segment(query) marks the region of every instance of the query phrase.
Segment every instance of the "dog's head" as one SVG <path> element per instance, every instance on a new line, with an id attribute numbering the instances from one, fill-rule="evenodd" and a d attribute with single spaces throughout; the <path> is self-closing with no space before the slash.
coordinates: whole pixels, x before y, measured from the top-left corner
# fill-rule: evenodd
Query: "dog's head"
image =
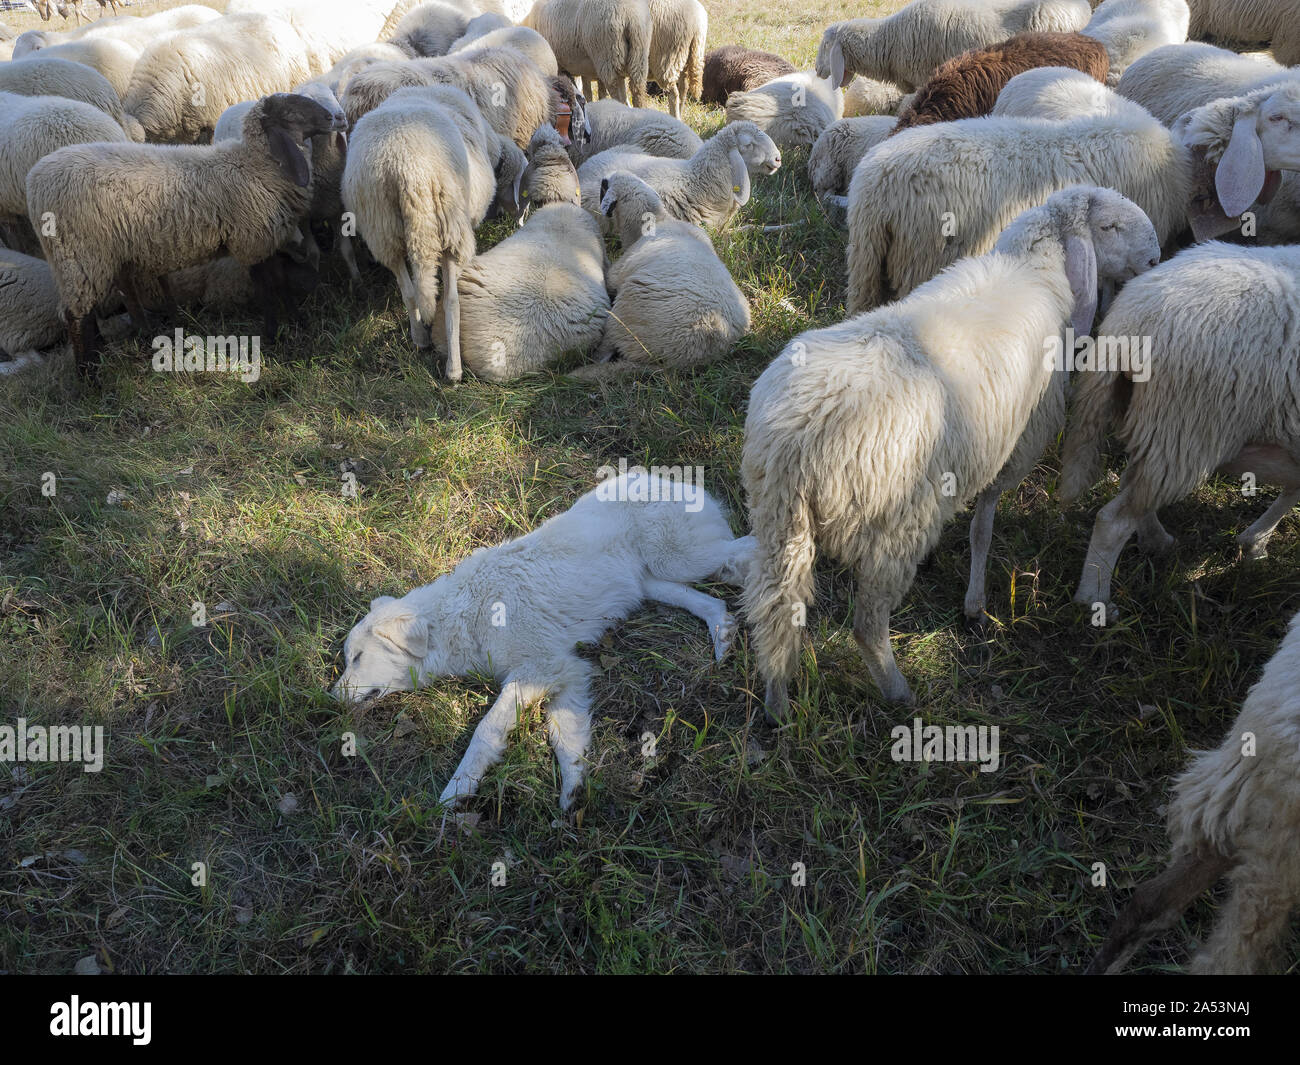
<path id="1" fill-rule="evenodd" d="M 429 650 L 429 623 L 407 602 L 386 595 L 372 600 L 370 611 L 349 633 L 344 645 L 345 667 L 331 693 L 334 698 L 349 704 L 359 704 L 395 691 L 413 691 L 424 675 L 424 662 Z"/>

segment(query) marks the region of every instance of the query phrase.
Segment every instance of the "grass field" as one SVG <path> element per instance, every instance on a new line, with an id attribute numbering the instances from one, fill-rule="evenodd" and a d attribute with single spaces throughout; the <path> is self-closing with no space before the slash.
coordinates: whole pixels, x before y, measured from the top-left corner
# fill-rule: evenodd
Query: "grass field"
<path id="1" fill-rule="evenodd" d="M 576 823 L 558 820 L 556 776 L 539 715 L 521 722 L 504 763 L 484 781 L 472 832 L 446 822 L 435 801 L 495 689 L 487 682 L 446 680 L 352 714 L 328 699 L 344 636 L 375 594 L 400 594 L 445 572 L 471 550 L 526 531 L 588 490 L 605 463 L 698 464 L 740 531 L 746 523 L 737 469 L 748 386 L 793 334 L 843 317 L 843 237 L 823 219 L 805 178 L 806 153 L 789 152 L 778 175 L 758 180 L 740 223 L 794 223 L 778 233 L 723 232 L 716 245 L 754 308 L 754 331 L 723 364 L 612 388 L 544 374 L 512 386 L 442 385 L 413 353 L 393 279 L 374 267 L 354 294 L 336 261 L 254 383 L 152 373 L 148 337 L 111 347 L 101 389 L 74 393 L 64 376 L 0 385 L 0 720 L 105 725 L 109 750 L 100 774 L 65 765 L 0 766 L 0 971 L 67 972 L 88 956 L 108 972 L 698 972 L 1061 973 L 1084 967 L 1132 884 L 1164 865 L 1167 781 L 1195 748 L 1216 745 L 1299 604 L 1300 528 L 1288 517 L 1266 561 L 1240 561 L 1232 537 L 1263 511 L 1273 492 L 1244 501 L 1234 483 L 1215 482 L 1163 516 L 1181 543 L 1165 560 L 1125 552 L 1115 584 L 1121 620 L 1100 631 L 1070 602 L 1094 513 L 1114 482 L 1069 509 L 1054 502 L 1055 455 L 1000 506 L 989 580 L 991 625 L 978 637 L 963 625 L 967 523 L 954 522 L 893 622 L 897 654 L 927 723 L 1000 725 L 1003 768 L 892 762 L 889 730 L 914 716 L 881 703 L 850 635 L 852 584 L 846 572 L 822 567 L 791 723 L 776 731 L 763 722 L 760 684 L 742 636 L 730 660 L 715 667 L 704 627 L 683 612 L 650 607 L 585 652 L 599 669 L 589 787 Z M 762 46 L 809 66 L 826 23 L 898 4 L 712 0 L 710 42 Z M 1179 966 L 1213 914 L 1208 897 L 1137 959 L 1147 970 Z M 199 334 L 256 333 L 255 319 L 204 315 L 174 323 Z M 692 104 L 688 120 L 704 134 L 721 124 L 722 112 Z M 1092 863 L 1107 864 L 1108 887 L 1091 886 Z M 191 886 L 192 863 L 207 863 L 207 886 Z M 341 493 L 345 470 L 363 487 L 356 499 Z M 340 753 L 345 732 L 358 735 L 357 757 Z M 192 603 L 204 603 L 208 625 L 191 626 Z M 643 757 L 642 733 L 658 737 L 655 757 Z M 57 476 L 54 498 L 40 491 L 47 470 Z"/>

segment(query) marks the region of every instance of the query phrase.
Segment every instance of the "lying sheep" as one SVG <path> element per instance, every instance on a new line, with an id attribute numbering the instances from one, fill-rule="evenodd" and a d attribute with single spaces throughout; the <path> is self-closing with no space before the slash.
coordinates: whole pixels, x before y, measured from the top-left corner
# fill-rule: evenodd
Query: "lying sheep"
<path id="1" fill-rule="evenodd" d="M 43 59 L 55 58 L 83 64 L 101 74 L 110 84 L 120 100 L 125 97 L 133 70 L 140 54 L 139 50 L 121 41 L 112 39 L 89 38 L 41 49 L 37 55 Z"/>
<path id="2" fill-rule="evenodd" d="M 1088 969 L 1089 973 L 1117 973 L 1151 936 L 1174 926 L 1188 907 L 1225 874 L 1232 885 L 1216 926 L 1191 961 L 1190 971 L 1197 974 L 1254 974 L 1267 970 L 1285 936 L 1291 912 L 1300 901 L 1300 856 L 1293 844 L 1300 822 L 1300 684 L 1300 614 L 1293 618 L 1280 647 L 1250 691 L 1231 729 L 1219 749 L 1199 753 L 1176 782 L 1166 818 L 1172 843 L 1169 869 L 1137 887 Z"/>
<path id="3" fill-rule="evenodd" d="M 274 334 L 272 299 L 279 293 L 262 264 L 297 233 L 297 224 L 309 205 L 311 166 L 301 146 L 311 136 L 338 130 L 338 121 L 316 102 L 290 93 L 266 96 L 247 114 L 241 139 L 208 146 L 181 147 L 99 143 L 64 147 L 44 157 L 27 177 L 27 208 L 33 220 L 51 214 L 58 224 L 40 228 L 40 243 L 58 284 L 61 305 L 80 365 L 98 348 L 98 333 L 92 309 L 117 286 L 132 292 L 136 277 L 155 277 L 209 260 L 224 251 L 251 268 L 264 291 L 268 333 Z"/>
<path id="4" fill-rule="evenodd" d="M 1118 81 L 1117 90 L 1119 94 L 1141 105 L 1163 123 L 1169 126 L 1184 113 L 1225 96 L 1240 96 L 1287 77 L 1286 68 L 1259 56 L 1245 56 L 1204 43 L 1190 42 L 1155 49 L 1132 64 Z"/>
<path id="5" fill-rule="evenodd" d="M 984 47 L 1025 31 L 1067 32 L 1081 30 L 1092 13 L 1088 0 L 915 0 L 888 17 L 855 19 L 833 24 L 823 33 L 816 59 L 816 73 L 841 87 L 852 73 L 897 84 L 910 93 L 922 85 L 943 62 L 970 50 Z"/>
<path id="6" fill-rule="evenodd" d="M 342 183 L 343 203 L 355 214 L 357 229 L 376 259 L 396 276 L 409 319 L 412 341 L 418 349 L 429 349 L 439 302 L 439 268 L 442 274 L 447 342 L 446 376 L 453 383 L 462 377 L 458 275 L 475 256 L 475 229 L 499 195 L 496 168 L 505 140 L 492 131 L 470 96 L 452 86 L 439 85 L 400 89 L 357 122 L 352 135 Z"/>
<path id="7" fill-rule="evenodd" d="M 892 83 L 854 76 L 843 91 L 843 116 L 847 118 L 899 113 L 906 99 L 909 104 L 914 94 L 905 97 L 901 89 Z"/>
<path id="8" fill-rule="evenodd" d="M 1278 137 L 1274 117 L 1290 118 L 1300 126 L 1300 84 L 1287 90 L 1208 105 L 1194 112 L 1197 133 L 1169 131 L 1142 109 L 1115 96 L 1113 114 L 1085 116 L 1062 122 L 996 117 L 970 119 L 906 131 L 870 152 L 855 172 L 849 192 L 848 309 L 852 314 L 880 304 L 889 289 L 903 296 L 958 257 L 987 251 L 1010 218 L 1043 199 L 1047 191 L 1082 182 L 1104 182 L 1144 207 L 1164 245 L 1183 231 L 1190 216 L 1197 239 L 1208 239 L 1238 226 L 1235 220 L 1265 189 L 1263 184 L 1247 187 L 1239 162 L 1256 147 L 1263 152 L 1268 171 L 1293 168 L 1290 150 Z M 1222 179 L 1215 188 L 1213 172 L 1223 158 L 1229 162 Z"/>
<path id="9" fill-rule="evenodd" d="M 246 13 L 224 16 L 180 33 L 164 35 L 145 48 L 135 66 L 124 102 L 125 111 L 140 122 L 150 140 L 192 144 L 209 138 L 221 113 L 234 103 L 284 91 L 314 76 L 304 41 L 287 21 L 269 16 Z"/>
<path id="10" fill-rule="evenodd" d="M 516 27 L 512 20 L 501 14 L 494 12 L 485 12 L 470 19 L 463 34 L 452 43 L 449 52 L 466 47 L 475 41 L 500 30 L 523 29 L 528 27 Z"/>
<path id="11" fill-rule="evenodd" d="M 452 55 L 460 53 L 467 54 L 477 50 L 492 48 L 508 48 L 527 56 L 545 75 L 554 76 L 559 73 L 558 63 L 552 50 L 544 38 L 534 30 L 520 26 L 513 26 L 470 38 L 462 38 L 453 43 L 447 54 Z"/>
<path id="12" fill-rule="evenodd" d="M 183 307 L 200 306 L 213 310 L 232 311 L 258 304 L 260 297 L 258 286 L 249 268 L 231 256 L 222 256 L 211 261 L 168 274 L 166 278 L 167 292 L 171 302 Z M 319 273 L 308 264 L 283 252 L 277 252 L 275 256 L 288 289 L 288 296 L 295 304 L 308 297 L 317 285 Z"/>
<path id="13" fill-rule="evenodd" d="M 797 666 L 803 611 L 812 594 L 813 561 L 818 550 L 853 566 L 857 578 L 854 632 L 869 670 L 887 700 L 915 701 L 890 649 L 889 618 L 910 587 L 917 565 L 934 547 L 946 522 L 969 500 L 1012 470 L 1023 470 L 1037 439 L 1019 444 L 1053 382 L 1054 370 L 1044 359 L 1044 343 L 1067 328 L 1089 332 L 1100 280 L 1124 278 L 1147 267 L 1159 252 L 1153 229 L 1138 207 L 1111 190 L 1081 187 L 1058 192 L 1014 221 L 987 255 L 964 259 L 899 303 L 796 337 L 758 379 L 751 392 L 741 470 L 758 549 L 743 596 L 770 718 L 781 722 L 788 713 L 787 684 Z"/>
<path id="14" fill-rule="evenodd" d="M 623 256 L 608 270 L 607 285 L 614 299 L 593 364 L 578 370 L 576 376 L 605 376 L 645 370 L 692 367 L 722 358 L 750 328 L 750 313 L 747 301 L 716 254 L 708 235 L 697 226 L 671 218 L 656 192 L 631 173 L 615 172 L 601 182 L 601 213 L 612 220 L 624 248 Z"/>
<path id="15" fill-rule="evenodd" d="M 314 80 L 329 87 L 334 94 L 341 99 L 350 78 L 356 73 L 377 62 L 405 62 L 412 57 L 394 45 L 383 42 L 376 42 L 353 49 L 340 58 L 330 69 Z"/>
<path id="16" fill-rule="evenodd" d="M 727 45 L 709 52 L 704 56 L 703 83 L 701 98 L 704 103 L 724 105 L 731 93 L 749 91 L 780 77 L 796 73 L 797 69 L 792 63 L 777 55 L 735 45 Z"/>
<path id="17" fill-rule="evenodd" d="M 896 119 L 891 115 L 873 115 L 842 119 L 830 125 L 818 138 L 809 156 L 808 175 L 815 195 L 819 201 L 846 212 L 848 204 L 847 194 L 852 174 L 863 157 L 874 147 L 885 140 L 894 129 Z"/>
<path id="18" fill-rule="evenodd" d="M 593 101 L 586 105 L 585 114 L 591 129 L 591 136 L 584 142 L 575 141 L 569 151 L 576 166 L 599 153 L 611 149 L 631 150 L 667 158 L 689 158 L 703 146 L 703 140 L 681 121 L 654 109 L 630 107 L 612 99 Z"/>
<path id="19" fill-rule="evenodd" d="M 435 0 L 435 2 L 424 3 L 410 10 L 402 17 L 388 43 L 395 45 L 412 56 L 441 56 L 447 54 L 454 42 L 466 33 L 472 16 L 459 6 Z"/>
<path id="20" fill-rule="evenodd" d="M 992 111 L 994 117 L 1015 117 L 1062 121 L 1089 115 L 1113 116 L 1125 113 L 1129 103 L 1088 75 L 1075 70 L 1057 67 L 1041 67 L 1018 75 L 1009 81 L 1000 93 Z"/>
<path id="21" fill-rule="evenodd" d="M 1107 50 L 1110 68 L 1106 84 L 1115 86 L 1126 69 L 1143 56 L 1161 46 L 1184 43 L 1188 38 L 1189 12 L 1186 0 L 1105 0 L 1094 12 L 1088 24 L 1080 32 L 1099 41 Z"/>
<path id="22" fill-rule="evenodd" d="M 27 226 L 28 210 L 26 186 L 29 171 L 44 157 L 64 146 L 96 142 L 124 142 L 129 140 L 121 127 L 99 109 L 82 102 L 53 96 L 25 96 L 0 91 L 0 223 L 9 245 L 35 251 L 34 237 Z M 50 220 L 39 213 L 33 216 L 36 229 L 48 228 Z"/>
<path id="23" fill-rule="evenodd" d="M 0 361 L 0 375 L 11 374 L 42 362 L 40 352 L 60 342 L 65 334 L 65 324 L 59 312 L 57 290 L 48 264 L 42 260 L 0 246 L 0 351 L 9 356 L 9 361 Z"/>
<path id="24" fill-rule="evenodd" d="M 120 99 L 104 76 L 81 63 L 61 58 L 49 58 L 44 51 L 21 61 L 0 64 L 0 91 L 28 96 L 56 96 L 83 102 L 107 114 L 126 131 L 132 140 L 143 141 L 146 136 L 140 124 L 124 112 Z"/>
<path id="25" fill-rule="evenodd" d="M 1109 601 L 1112 576 L 1124 545 L 1136 530 L 1147 549 L 1167 550 L 1174 542 L 1158 520 L 1157 511 L 1189 495 L 1214 472 L 1281 485 L 1284 491 L 1264 515 L 1237 537 L 1252 557 L 1262 557 L 1276 525 L 1300 500 L 1300 445 L 1295 416 L 1300 374 L 1295 357 L 1295 338 L 1300 327 L 1300 247 L 1249 248 L 1215 242 L 1187 250 L 1121 292 L 1100 328 L 1100 336 L 1150 338 L 1149 380 L 1134 380 L 1131 365 L 1088 373 L 1079 388 L 1067 435 L 1059 494 L 1063 502 L 1075 499 L 1094 482 L 1100 447 L 1110 420 L 1120 418 L 1117 435 L 1129 455 L 1118 494 L 1099 511 L 1075 600 L 1089 604 Z"/>
<path id="26" fill-rule="evenodd" d="M 1110 64 L 1106 50 L 1099 42 L 1078 33 L 1023 33 L 982 49 L 972 50 L 941 65 L 900 114 L 895 132 L 918 126 L 986 115 L 992 110 L 1003 87 L 1016 75 L 1035 68 L 1051 66 L 1077 69 L 1104 84 Z"/>
<path id="27" fill-rule="evenodd" d="M 648 0 L 652 29 L 649 57 L 648 74 L 667 93 L 669 114 L 680 119 L 682 104 L 687 98 L 701 98 L 703 87 L 703 70 L 708 22 L 707 10 L 696 0 Z"/>
<path id="28" fill-rule="evenodd" d="M 61 32 L 31 30 L 21 35 L 15 46 L 14 57 L 18 58 L 33 51 L 70 41 L 90 38 L 120 40 L 142 51 L 151 41 L 166 33 L 198 26 L 219 17 L 221 13 L 208 5 L 188 4 L 140 17 L 128 15 L 98 19 L 83 26 Z"/>
<path id="29" fill-rule="evenodd" d="M 638 176 L 656 191 L 670 216 L 714 229 L 726 223 L 737 210 L 749 200 L 751 188 L 750 173 L 774 174 L 781 164 L 781 154 L 770 138 L 751 122 L 736 122 L 723 127 L 687 160 L 670 159 L 614 149 L 595 155 L 579 168 L 583 208 L 600 216 L 601 182 L 615 171 L 623 170 Z"/>
<path id="30" fill-rule="evenodd" d="M 628 104 L 630 87 L 632 105 L 640 107 L 648 102 L 646 85 L 649 75 L 650 48 L 653 29 L 647 0 L 537 0 L 522 23 L 539 32 L 550 44 L 560 68 L 577 80 L 579 92 L 594 101 L 598 95 L 593 79 L 599 84 L 600 93 Z"/>
<path id="31" fill-rule="evenodd" d="M 1197 38 L 1208 36 L 1245 45 L 1268 45 L 1278 63 L 1287 66 L 1300 64 L 1300 0 L 1188 0 L 1191 11 L 1190 35 Z"/>
<path id="32" fill-rule="evenodd" d="M 554 203 L 568 203 L 580 205 L 580 193 L 577 172 L 568 154 L 563 138 L 553 126 L 543 125 L 536 130 L 527 150 L 528 162 L 523 174 L 520 195 L 523 204 L 534 209 Z"/>
<path id="33" fill-rule="evenodd" d="M 604 273 L 605 253 L 597 221 L 570 200 L 534 209 L 518 231 L 466 265 L 459 280 L 462 355 L 466 366 L 478 377 L 501 384 L 551 365 L 567 352 L 586 351 L 600 340 L 610 306 Z M 434 329 L 445 327 L 445 310 L 440 305 Z"/>
<path id="34" fill-rule="evenodd" d="M 768 135 L 779 148 L 786 150 L 799 146 L 811 146 L 829 125 L 843 116 L 843 92 L 811 72 L 799 72 L 775 80 L 748 92 L 735 92 L 729 96 L 726 109 L 728 123 L 743 121 L 751 122 Z"/>

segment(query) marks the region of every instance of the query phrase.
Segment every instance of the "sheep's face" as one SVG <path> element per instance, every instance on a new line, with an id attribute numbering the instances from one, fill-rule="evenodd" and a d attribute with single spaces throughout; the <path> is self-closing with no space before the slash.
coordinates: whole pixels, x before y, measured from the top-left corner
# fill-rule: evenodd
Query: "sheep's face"
<path id="1" fill-rule="evenodd" d="M 1091 201 L 1088 218 L 1099 280 L 1121 282 L 1132 278 L 1157 265 L 1160 259 L 1160 246 L 1154 227 L 1147 216 L 1137 205 L 1115 192 L 1099 189 Z"/>
<path id="2" fill-rule="evenodd" d="M 1300 170 L 1300 85 L 1292 84 L 1275 92 L 1262 102 L 1259 108 L 1256 129 L 1262 148 L 1265 165 L 1269 171 L 1290 170 Z"/>
<path id="3" fill-rule="evenodd" d="M 751 174 L 760 175 L 769 175 L 775 173 L 781 166 L 781 156 L 780 151 L 768 135 L 751 123 L 737 123 L 738 129 L 736 135 L 736 148 Z"/>
<path id="4" fill-rule="evenodd" d="M 349 633 L 344 646 L 345 668 L 331 693 L 334 698 L 347 704 L 356 705 L 395 691 L 412 691 L 426 674 L 424 660 L 429 650 L 429 632 L 427 619 L 417 614 L 411 605 L 391 597 L 381 596 L 372 601 L 370 611 Z"/>

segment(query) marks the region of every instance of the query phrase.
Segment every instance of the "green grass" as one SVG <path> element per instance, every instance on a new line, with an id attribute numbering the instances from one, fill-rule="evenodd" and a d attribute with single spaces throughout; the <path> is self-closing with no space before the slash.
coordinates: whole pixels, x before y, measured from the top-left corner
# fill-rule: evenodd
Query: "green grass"
<path id="1" fill-rule="evenodd" d="M 843 317 L 843 244 L 813 204 L 799 151 L 774 178 L 758 180 L 741 222 L 794 222 L 780 233 L 723 233 L 717 246 L 754 308 L 754 331 L 723 364 L 613 388 L 544 375 L 502 388 L 471 381 L 448 390 L 411 351 L 393 280 L 375 268 L 355 295 L 336 265 L 252 384 L 152 374 L 144 340 L 113 348 L 101 391 L 71 392 L 62 379 L 6 384 L 0 392 L 0 719 L 103 724 L 110 735 L 103 773 L 46 765 L 0 770 L 0 971 L 65 972 L 92 953 L 104 969 L 125 972 L 557 971 L 1059 972 L 1084 966 L 1133 882 L 1163 866 L 1166 783 L 1194 748 L 1216 745 L 1295 609 L 1296 520 L 1284 521 L 1268 561 L 1239 561 L 1231 538 L 1267 505 L 1215 482 L 1164 515 L 1181 546 L 1166 560 L 1125 552 L 1115 586 L 1122 620 L 1100 631 L 1069 600 L 1104 485 L 1073 509 L 1054 502 L 1055 456 L 1001 506 L 992 555 L 988 638 L 963 627 L 966 522 L 954 522 L 893 622 L 898 654 L 927 722 L 1000 725 L 1003 769 L 892 763 L 889 731 L 913 715 L 881 704 L 850 635 L 852 584 L 846 572 L 822 568 L 790 725 L 775 731 L 763 723 L 758 679 L 743 637 L 726 664 L 713 666 L 704 627 L 685 613 L 650 607 L 584 652 L 598 666 L 590 783 L 576 824 L 558 819 L 556 777 L 540 719 L 527 720 L 469 808 L 481 818 L 471 833 L 445 821 L 435 801 L 495 689 L 484 680 L 444 680 L 354 714 L 328 700 L 344 635 L 376 594 L 399 594 L 446 571 L 474 548 L 526 531 L 592 486 L 598 466 L 619 460 L 704 466 L 707 486 L 745 523 L 737 470 L 748 386 L 791 335 Z M 760 45 L 810 63 L 821 26 L 874 5 L 712 3 L 711 41 Z M 1147 969 L 1177 966 L 1213 914 L 1208 899 L 1138 959 Z M 257 332 L 253 319 L 202 315 L 181 324 L 201 333 Z M 349 463 L 364 490 L 353 500 L 341 494 L 340 464 Z M 707 132 L 722 116 L 693 105 L 691 123 Z M 1095 861 L 1109 866 L 1109 888 L 1089 884 Z M 190 886 L 191 865 L 208 865 L 207 887 Z M 205 603 L 209 625 L 190 626 L 193 602 Z M 58 475 L 55 497 L 40 494 L 42 472 Z M 345 732 L 357 735 L 358 756 L 342 756 Z M 657 738 L 655 757 L 642 757 L 644 732 Z M 791 885 L 794 863 L 806 866 L 806 886 Z"/>

